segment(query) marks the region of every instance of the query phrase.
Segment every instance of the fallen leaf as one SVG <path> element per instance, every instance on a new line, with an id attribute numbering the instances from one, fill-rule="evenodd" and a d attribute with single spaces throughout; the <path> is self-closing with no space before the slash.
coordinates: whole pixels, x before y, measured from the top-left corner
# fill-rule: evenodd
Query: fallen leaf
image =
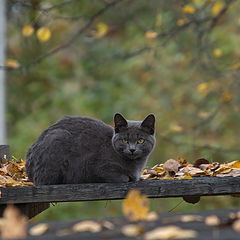
<path id="1" fill-rule="evenodd" d="M 233 168 L 240 168 L 240 161 L 238 160 L 236 161 L 234 161 L 227 164 L 228 167 Z"/>
<path id="2" fill-rule="evenodd" d="M 140 191 L 135 189 L 133 189 L 129 191 L 126 197 L 123 202 L 123 212 L 126 217 L 131 221 L 145 220 L 147 218 L 148 210 L 149 210 L 148 203 L 148 199 L 145 195 L 141 195 Z"/>
<path id="3" fill-rule="evenodd" d="M 170 174 L 170 177 L 174 172 L 174 176 L 178 171 L 179 167 L 181 166 L 179 162 L 173 159 L 170 159 L 166 161 L 163 165 L 163 169 Z"/>
<path id="4" fill-rule="evenodd" d="M 205 172 L 204 171 L 200 169 L 195 167 L 188 166 L 184 168 L 183 171 L 184 173 L 189 175 L 192 176 L 200 176 L 205 175 Z"/>
<path id="5" fill-rule="evenodd" d="M 194 238 L 197 236 L 197 232 L 193 230 L 183 229 L 179 227 L 172 225 L 164 227 L 159 227 L 155 229 L 144 234 L 144 239 L 149 240 L 162 240 L 171 239 L 175 239 L 184 238 L 182 239 Z"/>
<path id="6" fill-rule="evenodd" d="M 20 210 L 13 205 L 8 205 L 4 211 L 3 216 L 4 221 L 2 222 L 3 226 L 1 230 L 1 237 L 4 239 L 8 239 L 25 238 L 27 235 L 27 217 L 23 216 L 20 212 Z"/>
<path id="7" fill-rule="evenodd" d="M 130 225 L 126 225 L 122 227 L 121 232 L 126 236 L 130 237 L 134 237 L 139 236 L 139 235 L 144 233 L 144 228 L 142 226 L 134 224 L 128 224 Z"/>
<path id="8" fill-rule="evenodd" d="M 101 224 L 98 223 L 94 221 L 86 220 L 87 221 L 82 221 L 78 223 L 75 224 L 72 228 L 73 231 L 76 232 L 99 232 L 103 229 L 102 228 Z"/>
<path id="9" fill-rule="evenodd" d="M 108 221 L 104 221 L 102 222 L 101 223 L 102 227 L 103 227 L 110 230 L 114 229 L 114 224 L 112 222 Z"/>
<path id="10" fill-rule="evenodd" d="M 162 219 L 162 222 L 165 224 L 167 224 L 175 222 L 199 222 L 203 221 L 203 217 L 199 215 L 178 215 L 180 216 L 175 216 L 169 217 Z"/>
<path id="11" fill-rule="evenodd" d="M 30 235 L 35 236 L 39 236 L 45 234 L 49 229 L 50 228 L 48 224 L 44 223 L 39 223 L 41 224 L 38 224 L 34 226 L 31 229 L 30 227 L 29 233 Z"/>
<path id="12" fill-rule="evenodd" d="M 207 159 L 201 158 L 199 159 L 197 159 L 193 165 L 195 168 L 199 168 L 200 165 L 205 164 L 209 164 L 209 161 Z"/>
<path id="13" fill-rule="evenodd" d="M 226 177 L 231 176 L 232 177 L 236 177 L 240 176 L 240 169 L 230 169 L 231 171 L 230 172 L 226 172 L 226 171 L 216 175 L 216 177 Z"/>
<path id="14" fill-rule="evenodd" d="M 147 214 L 146 221 L 156 221 L 158 218 L 158 214 L 157 213 L 152 211 L 153 212 L 150 212 Z"/>
<path id="15" fill-rule="evenodd" d="M 232 226 L 232 227 L 234 230 L 235 231 L 239 233 L 240 233 L 240 219 L 235 221 L 234 222 Z"/>
<path id="16" fill-rule="evenodd" d="M 205 224 L 209 226 L 216 226 L 220 224 L 220 219 L 215 215 L 210 215 L 209 217 L 208 215 L 205 219 Z"/>

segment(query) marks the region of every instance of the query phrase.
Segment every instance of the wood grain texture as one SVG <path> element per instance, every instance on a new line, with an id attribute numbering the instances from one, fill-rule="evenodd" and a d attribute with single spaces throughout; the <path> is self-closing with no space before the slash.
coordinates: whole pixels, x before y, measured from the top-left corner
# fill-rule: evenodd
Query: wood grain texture
<path id="1" fill-rule="evenodd" d="M 33 187 L 22 187 L 0 188 L 1 193 L 0 204 L 13 203 L 23 203 L 46 202 L 62 202 L 81 201 L 104 200 L 123 199 L 130 189 L 138 189 L 150 198 L 180 197 L 185 196 L 200 196 L 223 195 L 240 194 L 240 177 L 226 177 L 222 178 L 212 177 L 196 177 L 198 178 L 183 180 L 145 180 L 137 182 L 121 183 L 105 183 L 83 184 L 54 185 L 50 185 Z"/>

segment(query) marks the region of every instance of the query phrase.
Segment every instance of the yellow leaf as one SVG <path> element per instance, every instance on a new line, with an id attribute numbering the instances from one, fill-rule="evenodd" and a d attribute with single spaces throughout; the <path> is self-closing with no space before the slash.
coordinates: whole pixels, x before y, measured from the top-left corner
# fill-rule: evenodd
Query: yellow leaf
<path id="1" fill-rule="evenodd" d="M 51 32 L 48 28 L 44 27 L 42 27 L 38 29 L 37 32 L 37 38 L 40 40 L 38 41 L 44 42 L 48 41 L 51 37 Z"/>
<path id="2" fill-rule="evenodd" d="M 131 221 L 146 220 L 149 208 L 148 205 L 148 199 L 145 195 L 141 195 L 140 191 L 135 189 L 133 189 L 129 191 L 126 197 L 123 202 L 123 212 L 126 217 Z"/>
<path id="3" fill-rule="evenodd" d="M 186 5 L 182 7 L 182 12 L 188 14 L 193 14 L 197 11 L 196 10 L 193 6 L 189 5 Z"/>
<path id="4" fill-rule="evenodd" d="M 240 161 L 238 160 L 236 161 L 234 161 L 227 164 L 229 166 L 227 167 L 234 168 L 240 168 Z"/>
<path id="5" fill-rule="evenodd" d="M 149 39 L 153 39 L 157 38 L 158 34 L 157 32 L 150 30 L 148 31 L 146 31 L 144 35 L 145 38 Z"/>
<path id="6" fill-rule="evenodd" d="M 6 66 L 9 67 L 14 68 L 18 68 L 20 65 L 18 61 L 10 58 L 6 60 Z"/>
<path id="7" fill-rule="evenodd" d="M 233 100 L 234 96 L 231 92 L 227 91 L 223 92 L 223 94 L 221 96 L 221 98 L 222 102 L 227 103 L 231 102 Z"/>
<path id="8" fill-rule="evenodd" d="M 235 64 L 231 65 L 230 69 L 232 70 L 236 70 L 240 69 L 240 62 L 236 62 L 238 63 L 233 63 Z"/>
<path id="9" fill-rule="evenodd" d="M 224 3 L 221 1 L 216 1 L 218 2 L 214 3 L 213 7 L 211 9 L 212 15 L 216 16 L 217 15 L 221 12 L 224 6 Z"/>
<path id="10" fill-rule="evenodd" d="M 22 31 L 22 35 L 25 37 L 29 37 L 33 34 L 34 30 L 33 26 L 31 24 L 27 24 L 23 26 Z"/>
<path id="11" fill-rule="evenodd" d="M 222 50 L 219 48 L 217 48 L 213 50 L 213 56 L 217 58 L 221 57 L 222 55 Z"/>
<path id="12" fill-rule="evenodd" d="M 182 18 L 181 18 L 177 20 L 177 24 L 178 26 L 182 26 L 187 22 L 186 19 Z"/>
<path id="13" fill-rule="evenodd" d="M 183 131 L 183 127 L 178 124 L 171 124 L 173 125 L 169 125 L 171 126 L 169 127 L 171 131 L 176 132 L 182 132 Z"/>
<path id="14" fill-rule="evenodd" d="M 209 83 L 207 82 L 202 82 L 204 83 L 200 83 L 197 87 L 197 90 L 201 95 L 205 95 L 209 87 Z"/>
<path id="15" fill-rule="evenodd" d="M 106 23 L 101 22 L 96 25 L 97 30 L 96 35 L 97 38 L 101 38 L 105 36 L 108 32 L 109 28 L 108 25 L 104 24 Z"/>

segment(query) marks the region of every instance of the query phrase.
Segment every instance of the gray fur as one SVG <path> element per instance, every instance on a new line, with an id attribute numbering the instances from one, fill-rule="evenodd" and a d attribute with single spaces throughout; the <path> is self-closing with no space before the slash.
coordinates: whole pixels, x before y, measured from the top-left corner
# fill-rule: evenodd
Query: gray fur
<path id="1" fill-rule="evenodd" d="M 127 121 L 121 114 L 117 113 L 114 117 L 115 129 L 99 120 L 83 117 L 66 117 L 46 129 L 33 144 L 28 151 L 27 156 L 26 168 L 29 178 L 37 185 L 64 184 L 102 182 L 122 182 L 135 181 L 139 180 L 141 171 L 145 165 L 148 157 L 152 150 L 155 144 L 154 130 L 155 118 L 152 114 L 146 117 L 144 121 Z M 136 143 L 141 138 L 140 143 Z"/>

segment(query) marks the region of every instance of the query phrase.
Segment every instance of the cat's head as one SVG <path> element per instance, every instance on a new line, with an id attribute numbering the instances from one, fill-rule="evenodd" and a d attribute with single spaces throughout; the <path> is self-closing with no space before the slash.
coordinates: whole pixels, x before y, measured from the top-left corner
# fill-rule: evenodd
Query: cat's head
<path id="1" fill-rule="evenodd" d="M 148 156 L 153 149 L 156 140 L 154 135 L 155 127 L 155 118 L 153 114 L 148 115 L 143 121 L 134 121 L 126 120 L 120 113 L 116 113 L 114 117 L 114 132 L 112 140 L 114 150 L 119 154 L 125 158 L 132 159 L 144 158 Z"/>

